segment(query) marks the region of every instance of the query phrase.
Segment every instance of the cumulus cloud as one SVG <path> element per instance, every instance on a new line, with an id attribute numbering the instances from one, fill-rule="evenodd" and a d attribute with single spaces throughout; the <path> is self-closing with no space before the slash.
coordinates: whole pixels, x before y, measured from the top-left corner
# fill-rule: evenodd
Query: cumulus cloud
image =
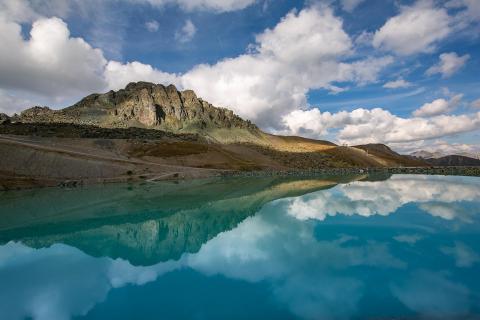
<path id="1" fill-rule="evenodd" d="M 429 68 L 426 72 L 427 75 L 431 75 L 441 73 L 443 78 L 447 78 L 451 76 L 462 68 L 470 57 L 470 55 L 466 54 L 462 56 L 458 56 L 454 51 L 450 53 L 444 53 L 440 55 L 440 59 L 439 63 Z"/>
<path id="2" fill-rule="evenodd" d="M 339 143 L 355 144 L 374 143 L 398 143 L 437 138 L 470 131 L 478 130 L 480 123 L 480 112 L 468 115 L 441 115 L 428 118 L 404 118 L 394 115 L 387 110 L 376 108 L 370 110 L 361 108 L 349 112 L 341 111 L 336 113 L 322 112 L 316 108 L 309 110 L 296 110 L 283 117 L 284 124 L 293 134 L 302 134 L 314 137 L 318 137 L 327 133 L 329 129 L 339 129 L 337 139 Z"/>
<path id="3" fill-rule="evenodd" d="M 366 0 L 341 0 L 341 3 L 342 9 L 350 13 L 354 11 L 361 3 L 365 1 Z"/>
<path id="4" fill-rule="evenodd" d="M 457 94 L 448 101 L 442 98 L 441 99 L 437 99 L 429 103 L 426 103 L 418 109 L 413 112 L 413 115 L 417 117 L 424 117 L 437 115 L 445 113 L 451 111 L 457 107 L 460 103 L 462 98 L 463 98 L 463 94 Z"/>
<path id="5" fill-rule="evenodd" d="M 393 115 L 388 111 L 373 109 L 370 114 L 366 113 L 366 118 L 372 117 L 368 123 L 348 125 L 340 131 L 339 140 L 356 144 L 361 143 L 372 143 L 377 142 L 392 143 L 407 142 L 428 139 L 443 137 L 455 134 L 477 130 L 480 123 L 480 113 L 469 115 L 448 116 L 444 115 L 436 116 L 428 119 L 420 118 L 403 118 Z"/>
<path id="6" fill-rule="evenodd" d="M 118 90 L 124 88 L 127 83 L 141 81 L 148 81 L 156 83 L 174 84 L 178 85 L 180 80 L 175 74 L 166 73 L 158 70 L 149 65 L 143 64 L 136 61 L 124 64 L 116 61 L 109 61 L 105 69 L 104 76 L 109 88 L 113 90 Z"/>
<path id="7" fill-rule="evenodd" d="M 432 1 L 419 1 L 412 6 L 408 7 L 402 7 L 401 11 L 398 15 L 391 18 L 378 30 L 374 33 L 373 44 L 374 47 L 392 51 L 400 55 L 409 55 L 419 53 L 432 52 L 439 41 L 445 38 L 450 34 L 451 30 L 450 24 L 451 18 L 444 8 L 435 8 Z"/>
<path id="8" fill-rule="evenodd" d="M 214 104 L 231 108 L 240 115 L 256 121 L 265 127 L 278 127 L 280 117 L 290 111 L 306 105 L 306 95 L 309 90 L 323 88 L 328 90 L 340 88 L 332 86 L 332 82 L 354 81 L 361 84 L 376 81 L 379 72 L 394 60 L 390 57 L 373 58 L 347 63 L 339 61 L 352 53 L 352 41 L 342 28 L 342 20 L 334 16 L 331 9 L 314 7 L 287 14 L 274 28 L 268 29 L 257 36 L 255 45 L 251 48 L 251 52 L 231 59 L 225 59 L 213 65 L 200 65 L 183 75 L 182 80 L 184 87 L 192 88 L 201 96 Z"/>
<path id="9" fill-rule="evenodd" d="M 148 21 L 145 23 L 145 27 L 146 27 L 148 31 L 153 32 L 155 32 L 159 30 L 159 23 L 155 20 L 150 20 L 152 21 Z"/>
<path id="10" fill-rule="evenodd" d="M 197 30 L 195 26 L 192 21 L 189 19 L 185 21 L 185 22 L 181 29 L 176 32 L 175 34 L 175 38 L 178 42 L 182 43 L 186 43 L 191 41 L 195 35 Z"/>
<path id="11" fill-rule="evenodd" d="M 382 87 L 390 89 L 407 88 L 413 85 L 409 82 L 401 78 L 399 78 L 399 79 L 385 83 Z"/>
<path id="12" fill-rule="evenodd" d="M 81 38 L 72 38 L 66 24 L 60 18 L 43 18 L 35 21 L 32 26 L 28 40 L 23 38 L 19 24 L 5 19 L 5 17 L 0 16 L 0 60 L 0 87 L 19 89 L 56 97 L 64 97 L 86 94 L 106 86 L 103 76 L 104 68 L 107 62 L 104 57 L 102 51 L 93 48 Z"/>

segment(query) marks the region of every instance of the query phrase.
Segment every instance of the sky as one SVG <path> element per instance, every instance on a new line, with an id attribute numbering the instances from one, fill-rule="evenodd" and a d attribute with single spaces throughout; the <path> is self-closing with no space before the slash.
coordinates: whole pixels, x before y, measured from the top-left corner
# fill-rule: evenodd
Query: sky
<path id="1" fill-rule="evenodd" d="M 167 85 L 173 83 L 179 90 L 192 89 L 202 98 L 219 107 L 226 107 L 271 133 L 302 136 L 328 140 L 341 144 L 385 143 L 400 152 L 407 153 L 417 150 L 440 151 L 447 153 L 467 152 L 476 154 L 480 152 L 480 0 L 308 0 L 304 1 L 262 0 L 0 0 L 0 111 L 11 115 L 33 105 L 45 105 L 56 109 L 71 105 L 88 94 L 120 89 L 133 81 L 149 81 Z"/>

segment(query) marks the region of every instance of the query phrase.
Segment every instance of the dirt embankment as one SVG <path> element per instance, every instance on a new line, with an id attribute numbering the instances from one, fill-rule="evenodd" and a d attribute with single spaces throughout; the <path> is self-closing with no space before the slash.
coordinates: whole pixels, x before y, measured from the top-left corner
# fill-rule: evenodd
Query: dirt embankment
<path id="1" fill-rule="evenodd" d="M 183 179 L 214 176 L 226 170 L 260 170 L 264 168 L 281 169 L 282 166 L 260 153 L 240 145 L 231 145 L 225 146 L 205 143 L 198 141 L 186 141 L 168 138 L 154 140 L 132 139 L 102 139 L 13 136 L 0 135 L 0 189 L 7 189 L 40 186 L 70 185 L 122 181 L 177 179 Z"/>
<path id="2" fill-rule="evenodd" d="M 168 179 L 183 179 L 221 175 L 228 171 L 244 171 L 277 170 L 360 167 L 412 166 L 410 159 L 399 155 L 387 148 L 379 147 L 341 147 L 326 141 L 314 140 L 297 137 L 287 137 L 262 134 L 259 138 L 263 143 L 219 143 L 196 134 L 177 134 L 154 130 L 131 128 L 124 129 L 62 124 L 15 124 L 0 125 L 0 188 L 5 189 L 41 186 L 72 185 L 105 182 L 145 180 L 150 181 Z"/>

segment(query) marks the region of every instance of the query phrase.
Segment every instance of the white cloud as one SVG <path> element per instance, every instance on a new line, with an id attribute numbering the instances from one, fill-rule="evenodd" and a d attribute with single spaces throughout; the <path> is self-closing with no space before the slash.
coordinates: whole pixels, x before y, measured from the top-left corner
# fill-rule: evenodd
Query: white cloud
<path id="1" fill-rule="evenodd" d="M 348 64 L 344 63 L 341 64 L 341 67 L 345 73 L 346 78 L 352 81 L 356 82 L 361 85 L 377 82 L 378 75 L 384 68 L 394 62 L 393 57 L 389 56 L 386 56 L 378 58 L 372 58 L 370 57 L 366 59 L 354 62 Z"/>
<path id="2" fill-rule="evenodd" d="M 44 0 L 40 1 L 34 0 L 2 0 L 0 3 L 0 17 L 2 15 L 10 21 L 26 23 L 27 22 L 32 22 L 46 16 L 51 17 L 55 16 L 63 18 L 67 16 L 71 10 L 69 0 Z"/>
<path id="3" fill-rule="evenodd" d="M 340 131 L 339 140 L 355 144 L 380 142 L 387 143 L 393 143 L 406 142 L 443 137 L 470 131 L 478 130 L 480 123 L 480 113 L 469 115 L 447 116 L 443 115 L 434 117 L 428 119 L 418 118 L 403 118 L 393 115 L 388 111 L 373 109 L 367 117 L 371 117 L 371 120 L 365 124 L 352 125 L 348 125 Z"/>
<path id="4" fill-rule="evenodd" d="M 155 20 L 150 20 L 152 21 L 148 21 L 145 23 L 145 27 L 146 27 L 148 31 L 153 32 L 155 32 L 159 30 L 159 23 Z"/>
<path id="5" fill-rule="evenodd" d="M 399 79 L 385 83 L 383 86 L 385 88 L 392 89 L 403 88 L 407 88 L 413 85 L 409 82 L 401 78 L 399 78 Z"/>
<path id="6" fill-rule="evenodd" d="M 357 7 L 359 5 L 366 0 L 341 0 L 341 3 L 342 9 L 350 13 L 352 13 Z"/>
<path id="7" fill-rule="evenodd" d="M 23 0 L 5 0 L 0 3 L 0 16 L 8 17 L 10 20 L 18 22 L 25 22 L 30 21 L 36 18 L 39 18 L 39 15 L 33 10 L 28 2 Z"/>
<path id="8" fill-rule="evenodd" d="M 192 88 L 201 96 L 214 104 L 231 108 L 240 115 L 256 121 L 263 127 L 278 128 L 280 117 L 290 111 L 306 105 L 306 95 L 309 90 L 321 88 L 338 91 L 338 86 L 332 87 L 332 82 L 353 81 L 361 84 L 376 81 L 379 72 L 394 60 L 390 57 L 374 58 L 346 63 L 340 61 L 350 56 L 352 43 L 342 26 L 342 20 L 334 16 L 331 9 L 314 7 L 287 14 L 276 26 L 258 35 L 256 44 L 249 53 L 230 59 L 225 59 L 213 65 L 198 65 L 182 77 L 184 87 Z"/>
<path id="9" fill-rule="evenodd" d="M 354 41 L 357 46 L 371 46 L 373 40 L 374 34 L 373 32 L 369 32 L 364 30 L 358 35 L 356 37 Z"/>
<path id="10" fill-rule="evenodd" d="M 455 29 L 462 29 L 468 27 L 472 24 L 478 23 L 480 20 L 480 2 L 476 0 L 450 0 L 444 5 L 448 8 L 459 9 L 463 9 L 455 17 Z M 476 36 L 474 31 L 472 32 L 473 36 Z M 473 31 L 471 27 L 469 31 Z M 476 29 L 478 31 L 478 25 Z"/>
<path id="11" fill-rule="evenodd" d="M 475 99 L 477 100 L 472 101 L 470 104 L 471 107 L 473 108 L 480 109 L 480 99 Z"/>
<path id="12" fill-rule="evenodd" d="M 433 7 L 433 1 L 419 1 L 411 7 L 402 7 L 400 14 L 391 18 L 374 34 L 373 43 L 374 47 L 392 51 L 400 55 L 409 55 L 417 53 L 428 52 L 434 51 L 436 43 L 449 35 L 451 31 L 450 24 L 450 17 L 445 9 Z"/>
<path id="13" fill-rule="evenodd" d="M 12 115 L 20 110 L 24 110 L 26 108 L 31 106 L 33 104 L 30 100 L 14 96 L 14 95 L 8 93 L 7 91 L 0 89 L 0 113 L 4 113 L 8 115 Z"/>
<path id="14" fill-rule="evenodd" d="M 106 83 L 103 78 L 103 73 L 106 62 L 101 50 L 93 48 L 81 38 L 72 38 L 66 24 L 62 20 L 57 18 L 39 19 L 33 23 L 30 33 L 30 39 L 23 39 L 20 25 L 14 22 L 8 21 L 0 15 L 0 61 L 0 86 L 4 88 L 13 88 L 48 95 L 54 98 L 70 97 L 77 95 L 84 95 L 105 87 Z"/>
<path id="15" fill-rule="evenodd" d="M 444 53 L 440 55 L 440 59 L 439 63 L 429 68 L 426 72 L 427 75 L 431 75 L 439 73 L 442 74 L 442 77 L 445 78 L 449 77 L 455 73 L 462 68 L 470 57 L 470 55 L 466 54 L 462 56 L 458 56 L 454 51 L 450 53 Z"/>
<path id="16" fill-rule="evenodd" d="M 167 5 L 178 5 L 183 9 L 187 11 L 201 10 L 202 11 L 211 11 L 220 13 L 223 12 L 228 12 L 232 11 L 241 10 L 255 3 L 257 0 L 123 0 L 138 3 L 148 3 L 155 6 L 163 7 Z"/>
<path id="17" fill-rule="evenodd" d="M 127 83 L 141 81 L 146 81 L 168 85 L 169 84 L 174 84 L 179 86 L 179 80 L 175 74 L 165 73 L 153 68 L 149 65 L 143 64 L 136 61 L 124 64 L 116 61 L 109 61 L 105 69 L 104 75 L 110 89 L 117 90 L 124 88 Z"/>
<path id="18" fill-rule="evenodd" d="M 336 113 L 322 112 L 316 108 L 307 111 L 297 110 L 283 117 L 283 122 L 292 134 L 301 134 L 318 138 L 327 133 L 331 129 L 340 129 L 336 136 L 339 143 L 355 144 L 374 143 L 403 143 L 448 136 L 460 133 L 478 130 L 480 123 L 480 113 L 465 115 L 441 115 L 428 118 L 404 118 L 394 115 L 388 111 L 380 108 L 375 108 L 370 110 L 359 108 L 350 112 L 342 111 Z"/>
<path id="19" fill-rule="evenodd" d="M 175 33 L 175 38 L 178 42 L 182 43 L 186 43 L 191 41 L 195 35 L 197 30 L 195 26 L 192 22 L 192 21 L 188 19 L 182 27 L 182 28 Z"/>
<path id="20" fill-rule="evenodd" d="M 463 94 L 457 94 L 448 101 L 442 98 L 441 99 L 437 99 L 429 103 L 426 103 L 418 109 L 413 112 L 413 115 L 417 117 L 425 117 L 437 115 L 445 113 L 451 111 L 457 107 L 460 103 L 462 98 L 463 98 Z"/>
<path id="21" fill-rule="evenodd" d="M 267 56 L 275 57 L 283 61 L 293 63 L 300 63 L 305 59 L 309 61 L 320 58 L 328 58 L 349 53 L 351 49 L 351 41 L 348 35 L 344 31 L 342 27 L 342 21 L 334 16 L 330 9 L 319 9 L 311 8 L 302 10 L 298 14 L 291 12 L 286 16 L 272 29 L 267 29 L 256 37 L 258 45 L 258 50 L 262 55 Z M 295 42 L 298 45 L 292 46 Z"/>

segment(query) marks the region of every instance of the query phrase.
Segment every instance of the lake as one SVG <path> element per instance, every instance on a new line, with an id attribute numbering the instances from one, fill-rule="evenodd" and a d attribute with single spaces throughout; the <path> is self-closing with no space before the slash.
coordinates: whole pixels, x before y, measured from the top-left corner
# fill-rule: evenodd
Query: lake
<path id="1" fill-rule="evenodd" d="M 480 313 L 480 177 L 393 175 L 360 175 L 343 177 L 291 178 L 237 178 L 139 184 L 117 184 L 69 189 L 54 188 L 0 193 L 0 319 L 248 319 L 432 319 L 479 319 Z"/>

